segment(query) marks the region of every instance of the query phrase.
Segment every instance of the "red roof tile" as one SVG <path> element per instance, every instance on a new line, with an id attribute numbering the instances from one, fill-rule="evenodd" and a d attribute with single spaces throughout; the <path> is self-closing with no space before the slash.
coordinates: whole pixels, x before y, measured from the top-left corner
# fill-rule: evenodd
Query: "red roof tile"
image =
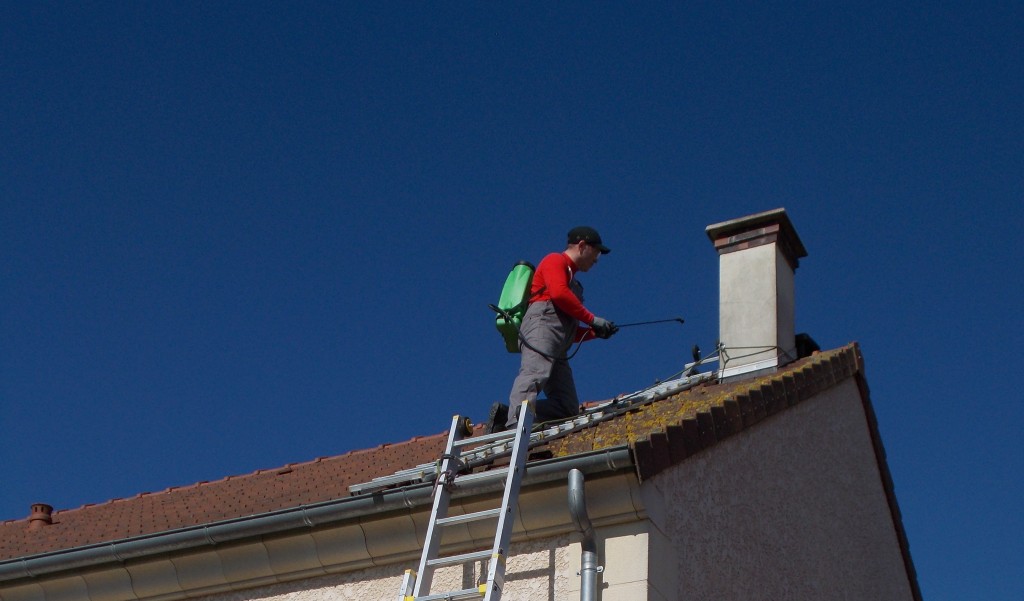
<path id="1" fill-rule="evenodd" d="M 432 436 L 418 437 L 408 441 L 285 466 L 188 486 L 169 488 L 163 491 L 53 512 L 53 524 L 29 531 L 27 519 L 0 523 L 0 560 L 154 533 L 347 497 L 348 486 L 412 466 L 435 460 L 443 452 L 446 432 Z"/>

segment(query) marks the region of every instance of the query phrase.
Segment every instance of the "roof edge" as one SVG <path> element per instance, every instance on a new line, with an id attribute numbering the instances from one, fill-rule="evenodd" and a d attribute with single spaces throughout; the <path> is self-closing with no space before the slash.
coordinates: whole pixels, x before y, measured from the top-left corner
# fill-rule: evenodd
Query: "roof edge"
<path id="1" fill-rule="evenodd" d="M 751 380 L 749 387 L 727 397 L 719 404 L 698 412 L 691 418 L 686 418 L 631 444 L 636 458 L 637 475 L 641 482 L 732 435 L 746 429 L 783 410 L 813 397 L 862 371 L 863 365 L 858 346 L 855 342 L 836 350 L 816 353 L 802 363 L 793 363 L 774 374 Z"/>
<path id="2" fill-rule="evenodd" d="M 860 368 L 855 377 L 870 434 L 879 473 L 887 500 L 893 525 L 899 544 L 912 594 L 915 601 L 924 601 L 910 551 L 909 539 L 903 524 L 902 516 L 895 493 L 895 486 L 888 464 L 875 412 L 870 397 L 869 389 L 863 367 L 863 361 L 859 347 L 856 347 Z"/>
<path id="3" fill-rule="evenodd" d="M 33 580 L 112 565 L 123 566 L 126 561 L 199 549 L 209 550 L 218 546 L 271 535 L 280 536 L 387 512 L 429 505 L 432 501 L 433 483 L 425 483 L 395 489 L 375 494 L 357 496 L 217 522 L 46 553 L 0 561 L 0 584 L 22 580 Z M 578 469 L 587 475 L 634 471 L 634 462 L 629 446 L 623 445 L 599 451 L 533 462 L 524 478 L 523 487 L 546 483 L 565 477 L 571 469 Z M 455 498 L 483 494 L 503 489 L 504 481 L 495 480 L 459 494 Z"/>

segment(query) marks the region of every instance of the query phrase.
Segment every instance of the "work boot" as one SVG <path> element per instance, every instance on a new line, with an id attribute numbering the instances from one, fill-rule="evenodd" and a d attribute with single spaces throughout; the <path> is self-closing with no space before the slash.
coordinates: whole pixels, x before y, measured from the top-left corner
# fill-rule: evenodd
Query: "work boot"
<path id="1" fill-rule="evenodd" d="M 505 424 L 508 417 L 508 406 L 499 402 L 495 402 L 491 407 L 487 424 L 486 433 L 491 434 L 507 430 Z"/>

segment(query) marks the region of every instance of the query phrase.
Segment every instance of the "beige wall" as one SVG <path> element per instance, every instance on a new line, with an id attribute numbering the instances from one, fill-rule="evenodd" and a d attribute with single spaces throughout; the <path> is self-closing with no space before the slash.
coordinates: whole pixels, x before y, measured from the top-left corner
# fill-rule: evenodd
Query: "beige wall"
<path id="1" fill-rule="evenodd" d="M 410 564 L 370 568 L 342 574 L 308 579 L 236 592 L 200 597 L 201 601 L 239 601 L 246 600 L 277 601 L 364 601 L 375 600 L 390 601 L 398 598 L 404 568 L 415 566 Z M 508 594 L 503 596 L 503 600 L 525 599 L 565 599 L 563 592 L 570 588 L 568 566 L 570 562 L 568 555 L 569 539 L 564 537 L 515 545 L 514 556 L 509 559 L 506 578 Z M 465 567 L 452 567 L 439 570 L 435 573 L 433 593 L 474 587 L 483 567 L 482 562 Z"/>
<path id="2" fill-rule="evenodd" d="M 508 563 L 503 601 L 559 601 L 580 599 L 580 545 L 577 537 L 563 536 L 514 544 Z M 197 597 L 201 601 L 364 601 L 375 600 L 390 601 L 397 598 L 405 565 L 371 568 L 340 574 L 254 588 L 236 592 Z M 605 571 L 599 581 L 603 583 L 601 601 L 640 601 L 649 599 L 660 601 L 666 598 L 657 594 L 649 595 L 648 544 L 647 521 L 602 528 L 598 529 L 598 542 Z M 455 567 L 439 570 L 435 575 L 433 593 L 468 588 L 476 583 L 485 567 L 481 562 L 466 568 Z"/>
<path id="3" fill-rule="evenodd" d="M 670 540 L 676 554 L 655 555 L 664 561 L 652 572 L 667 571 L 677 574 L 673 594 L 663 591 L 665 600 L 724 599 L 736 600 L 912 599 L 911 591 L 882 484 L 856 382 L 851 379 L 813 399 L 789 409 L 645 482 L 642 488 L 650 516 Z"/>
<path id="4" fill-rule="evenodd" d="M 405 568 L 416 567 L 429 507 L 412 510 L 370 515 L 345 523 L 234 544 L 193 550 L 170 556 L 159 556 L 82 572 L 72 571 L 12 586 L 0 587 L 0 601 L 179 601 L 187 599 L 218 601 L 258 599 L 272 601 L 315 601 L 323 599 L 396 600 Z M 581 548 L 569 514 L 565 481 L 525 488 L 520 499 L 503 600 L 579 599 Z M 622 472 L 587 479 L 588 512 L 597 527 L 601 554 L 623 558 L 612 563 L 604 574 L 604 601 L 647 599 L 636 592 L 647 588 L 647 522 L 643 517 L 639 483 L 632 473 Z M 472 522 L 449 531 L 444 556 L 488 546 L 494 527 Z M 433 593 L 471 588 L 481 576 L 482 563 L 465 570 L 460 566 L 437 572 Z M 453 513 L 470 512 L 495 506 L 493 498 L 472 497 L 453 500 Z"/>

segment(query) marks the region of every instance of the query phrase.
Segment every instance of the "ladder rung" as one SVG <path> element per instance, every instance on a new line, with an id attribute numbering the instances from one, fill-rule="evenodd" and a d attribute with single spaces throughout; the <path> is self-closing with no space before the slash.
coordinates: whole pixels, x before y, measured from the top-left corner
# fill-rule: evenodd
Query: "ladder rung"
<path id="1" fill-rule="evenodd" d="M 471 445 L 480 444 L 497 441 L 511 439 L 515 438 L 517 431 L 513 429 L 505 431 L 468 438 L 458 440 L 453 443 L 453 447 L 463 447 Z"/>
<path id="2" fill-rule="evenodd" d="M 472 485 L 493 480 L 497 480 L 505 478 L 508 472 L 509 466 L 504 467 L 481 472 L 457 476 L 455 482 L 456 486 L 466 490 Z"/>
<path id="3" fill-rule="evenodd" d="M 500 516 L 502 510 L 501 507 L 465 514 L 436 519 L 436 524 L 441 525 L 448 525 L 471 522 Z"/>
<path id="4" fill-rule="evenodd" d="M 392 475 L 375 478 L 369 482 L 349 486 L 349 490 L 351 494 L 355 495 L 370 491 L 386 488 L 393 485 L 425 480 L 428 476 L 433 477 L 436 471 L 436 463 L 431 463 L 400 471 Z"/>
<path id="5" fill-rule="evenodd" d="M 433 594 L 425 596 L 415 597 L 413 601 L 434 601 L 451 600 L 455 601 L 465 599 L 473 599 L 483 597 L 486 589 L 482 586 L 476 588 L 466 589 L 444 593 Z"/>
<path id="6" fill-rule="evenodd" d="M 441 557 L 427 561 L 428 567 L 438 567 L 463 564 L 479 560 L 490 559 L 492 555 L 492 551 L 488 548 L 487 550 L 446 557 Z"/>

